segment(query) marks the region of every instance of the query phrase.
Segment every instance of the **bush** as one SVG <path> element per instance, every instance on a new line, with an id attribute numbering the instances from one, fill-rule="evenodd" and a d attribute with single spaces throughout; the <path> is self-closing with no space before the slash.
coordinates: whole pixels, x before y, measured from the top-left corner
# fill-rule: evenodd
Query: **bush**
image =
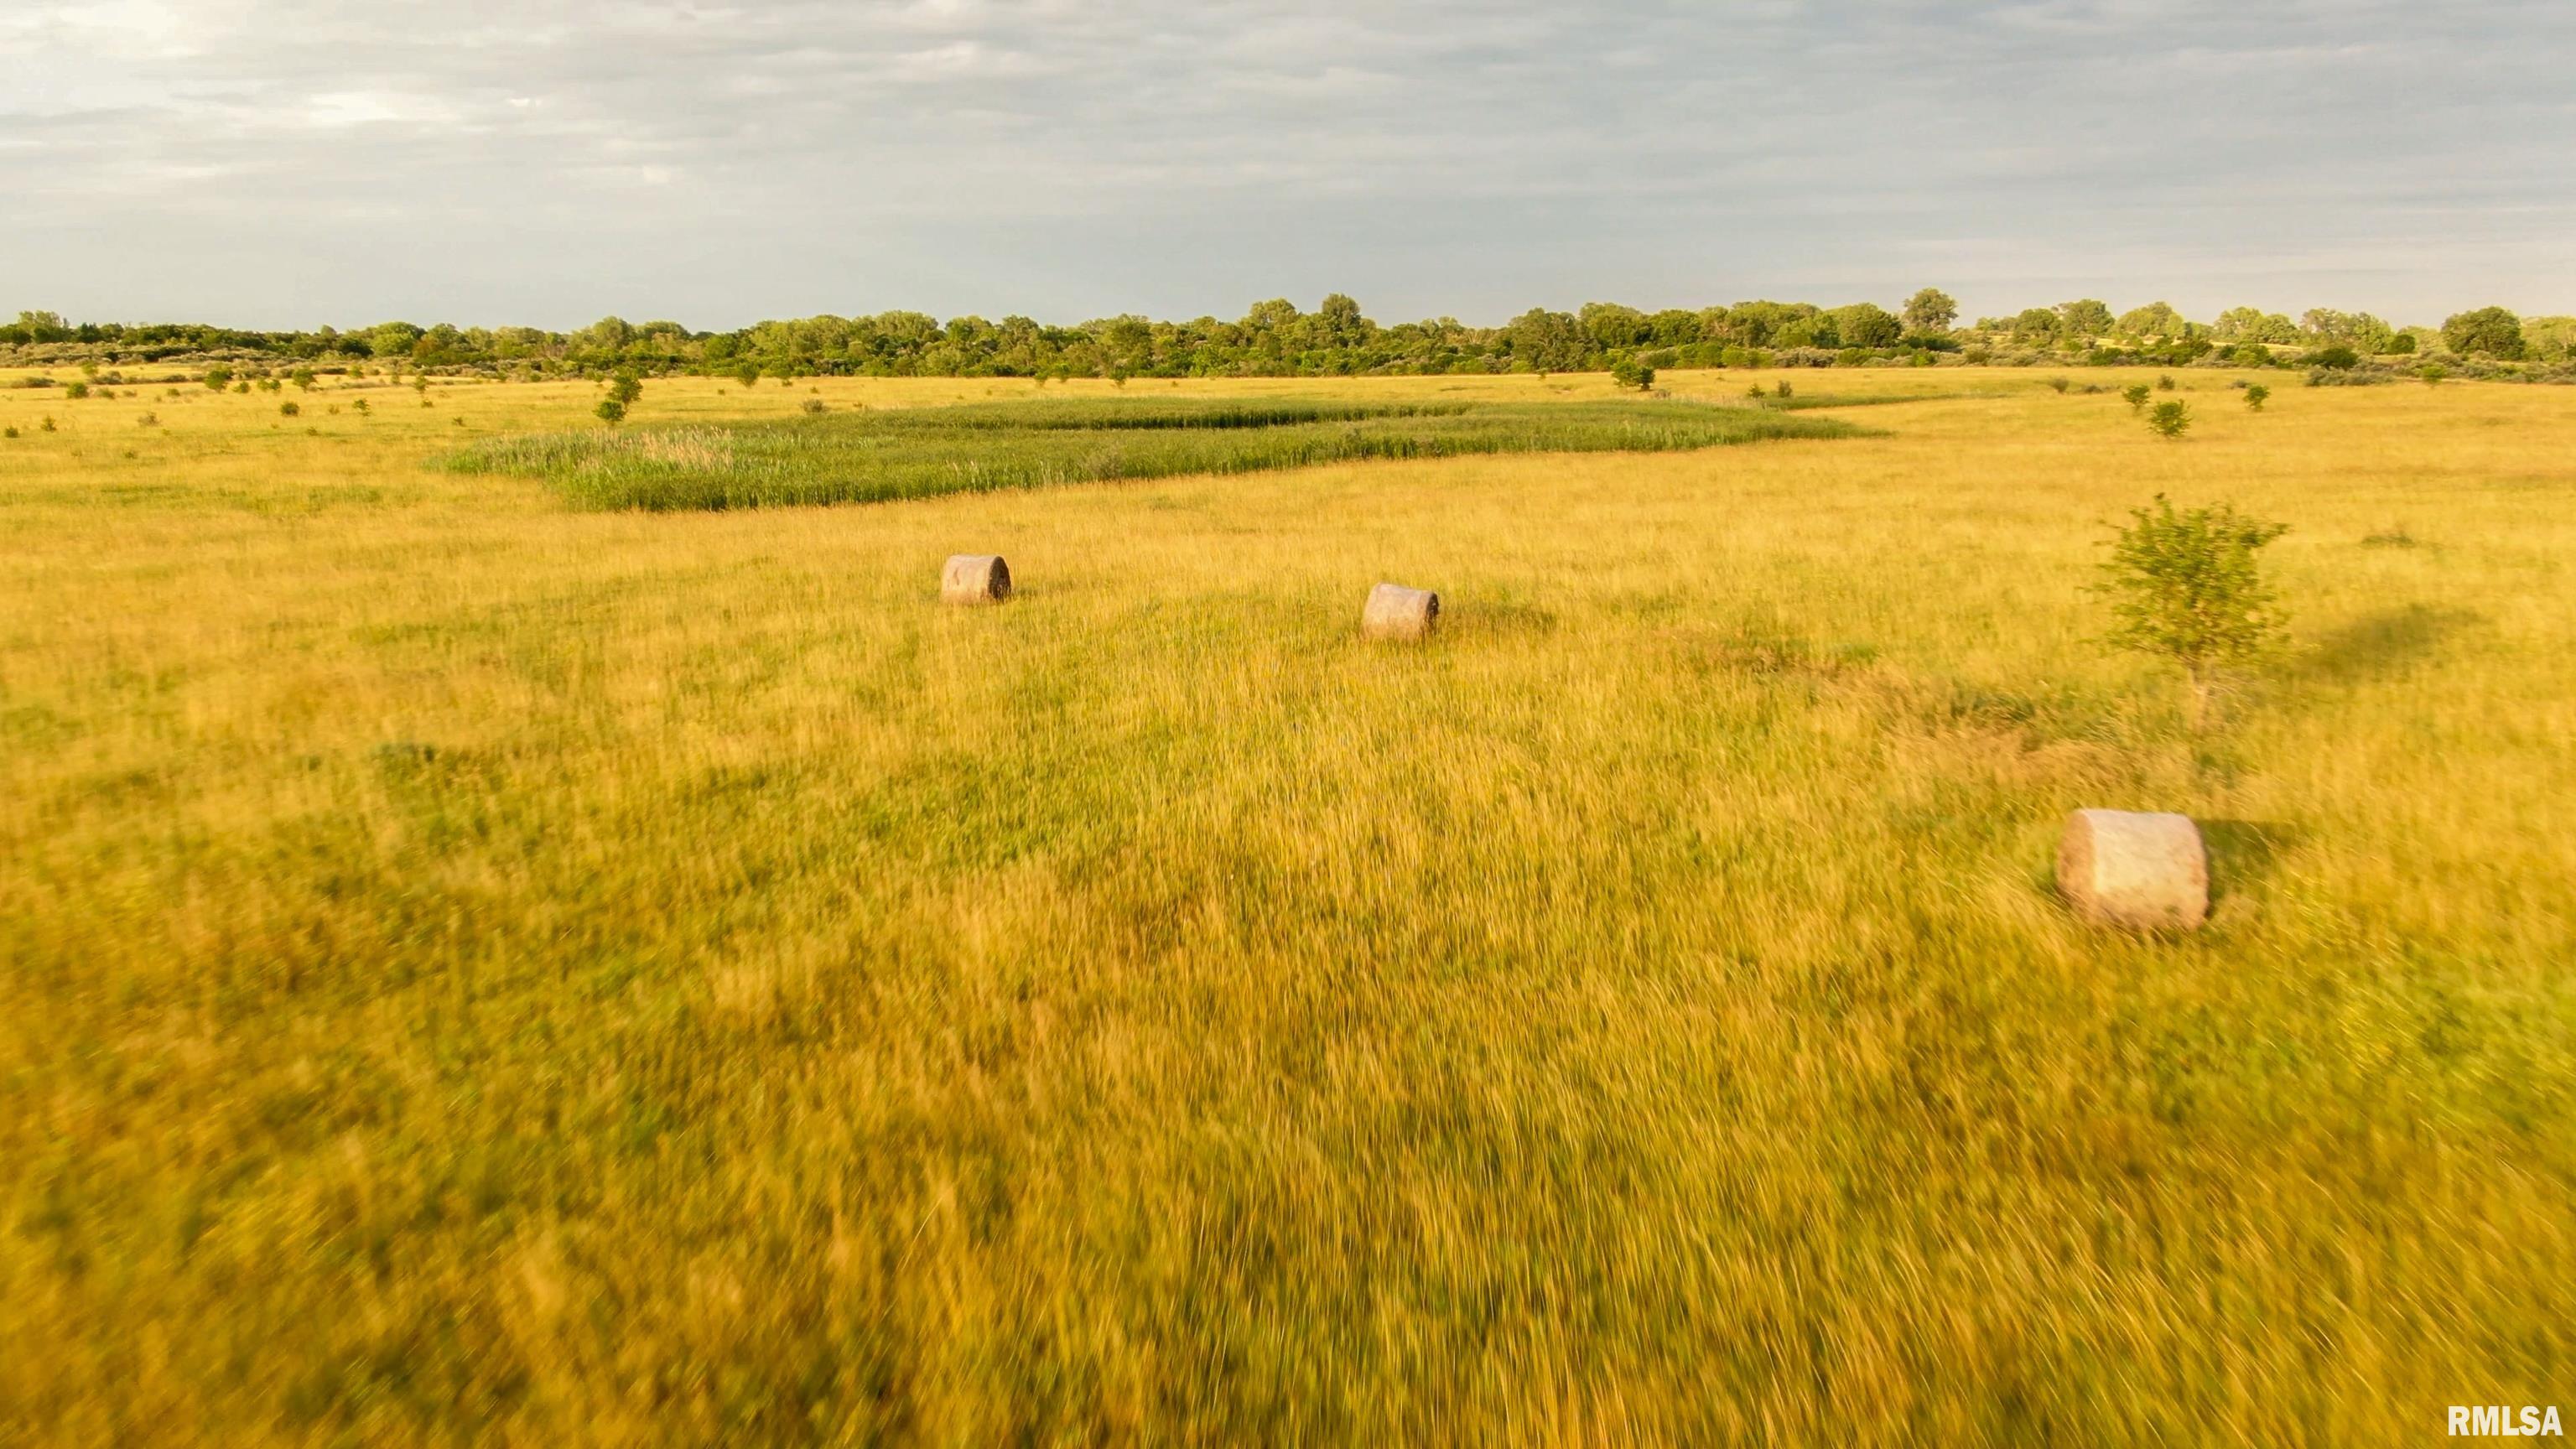
<path id="1" fill-rule="evenodd" d="M 279 410 L 282 417 L 295 417 L 300 415 L 300 405 L 293 401 L 286 401 L 281 404 Z"/>
<path id="2" fill-rule="evenodd" d="M 2281 626 L 2273 596 L 2260 579 L 2256 553 L 2286 531 L 2286 526 L 2245 518 L 2226 503 L 2180 512 L 2160 493 L 2150 508 L 2133 509 L 2131 526 L 2120 529 L 2104 567 L 2119 623 L 2108 643 L 2172 660 L 2183 668 L 2191 690 L 2191 724 L 2196 732 L 2205 724 L 2210 694 L 2220 671 L 2255 659 Z"/>
<path id="3" fill-rule="evenodd" d="M 2188 405 L 2178 401 L 2165 401 L 2157 404 L 2146 420 L 2152 432 L 2168 440 L 2178 440 L 2188 429 L 2192 422 Z"/>
<path id="4" fill-rule="evenodd" d="M 2243 395 L 2245 403 L 2249 410 L 2258 412 L 2262 410 L 2270 394 L 2270 389 L 2266 386 L 2258 384 L 2247 388 Z"/>
<path id="5" fill-rule="evenodd" d="M 221 392 L 231 384 L 234 374 L 229 367 L 217 366 L 208 369 L 203 378 L 203 385 L 210 391 Z"/>
<path id="6" fill-rule="evenodd" d="M 2358 365 L 2361 359 L 2356 350 L 2346 344 L 2336 343 L 2315 350 L 2307 354 L 2302 360 L 2307 366 L 2338 370 L 2347 370 Z"/>
<path id="7" fill-rule="evenodd" d="M 2412 333 L 2398 333 L 2391 338 L 2385 352 L 2390 355 L 2413 355 L 2417 350 L 2417 340 Z"/>
<path id="8" fill-rule="evenodd" d="M 90 385 L 84 381 L 77 381 L 68 385 L 65 391 L 66 397 L 73 400 L 86 399 L 90 394 Z"/>
<path id="9" fill-rule="evenodd" d="M 1614 384 L 1620 387 L 1642 390 L 1652 387 L 1655 371 L 1633 357 L 1624 355 L 1613 359 L 1609 371 Z"/>
<path id="10" fill-rule="evenodd" d="M 2145 383 L 2136 383 L 2124 389 L 2122 395 L 2134 413 L 2142 411 L 2151 396 L 2151 389 Z"/>
<path id="11" fill-rule="evenodd" d="M 810 397 L 801 404 L 802 411 L 809 415 L 819 415 L 829 412 L 828 405 L 818 397 Z"/>
<path id="12" fill-rule="evenodd" d="M 2061 395 L 2067 392 L 2071 384 L 2070 379 L 2060 376 L 2048 378 L 2047 384 L 2050 388 Z"/>
<path id="13" fill-rule="evenodd" d="M 2254 367 L 2267 367 L 2274 364 L 2274 356 L 2268 348 L 2257 342 L 2243 342 L 2229 349 L 2225 355 L 2228 360 L 2239 366 Z"/>
<path id="14" fill-rule="evenodd" d="M 2176 390 L 2177 385 L 2174 378 L 2169 374 L 2160 374 L 2156 382 L 2155 386 L 2158 391 L 2170 392 Z"/>
<path id="15" fill-rule="evenodd" d="M 613 425 L 622 422 L 628 412 L 625 403 L 612 396 L 602 400 L 595 409 L 595 415 L 605 422 Z"/>

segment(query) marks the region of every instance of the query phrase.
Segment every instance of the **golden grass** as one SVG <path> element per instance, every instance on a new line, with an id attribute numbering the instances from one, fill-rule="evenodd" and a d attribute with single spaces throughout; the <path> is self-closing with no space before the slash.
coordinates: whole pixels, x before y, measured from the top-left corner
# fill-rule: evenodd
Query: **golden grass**
<path id="1" fill-rule="evenodd" d="M 2576 1300 L 2575 835 L 2576 393 L 2495 385 L 2279 391 L 2261 416 L 2194 371 L 2189 441 L 2154 440 L 2115 394 L 2055 396 L 2034 373 L 1882 371 L 1796 376 L 1802 391 L 1921 393 L 1856 417 L 1886 437 L 1651 456 L 1494 457 L 706 517 L 570 513 L 540 484 L 425 467 L 464 436 L 577 425 L 596 393 L 578 384 L 316 391 L 286 420 L 269 394 L 83 400 L 1 387 L 0 817 L 0 1439 L 32 1443 L 1336 1440 L 2371 1443 L 2433 1437 L 2450 1402 L 2564 1402 Z M 2104 523 L 2160 489 L 2292 523 L 2269 553 L 2297 638 L 2206 742 L 2184 735 L 2173 681 L 2087 642 L 2106 625 L 2088 584 Z M 2163 943 L 2081 930 L 2047 890 L 2057 822 L 2074 805 L 2186 810 L 2210 826 L 2219 898 L 2207 932 Z M 649 383 L 641 423 L 793 414 L 808 386 Z M 1427 650 L 1367 649 L 1353 621 L 1380 577 L 1439 589 L 1444 636 Z M 1607 396 L 1602 379 L 1421 379 L 1338 384 L 1369 398 Z M 1019 593 L 1000 610 L 938 609 L 937 567 L 954 552 L 1007 554 Z M 1028 383 L 822 381 L 834 407 L 1020 396 Z M 1745 374 L 1674 374 L 1676 392 L 1740 395 Z M 1317 396 L 1293 379 L 1180 391 Z"/>

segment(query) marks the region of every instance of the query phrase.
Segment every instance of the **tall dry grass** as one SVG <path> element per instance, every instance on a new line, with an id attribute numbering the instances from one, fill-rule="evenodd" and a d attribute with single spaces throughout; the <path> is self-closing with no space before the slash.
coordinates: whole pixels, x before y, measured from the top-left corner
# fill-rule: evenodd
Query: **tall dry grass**
<path id="1" fill-rule="evenodd" d="M 1473 458 L 711 517 L 567 513 L 540 485 L 428 469 L 459 437 L 570 427 L 591 401 L 582 387 L 455 388 L 282 422 L 259 396 L 69 403 L 0 390 L 0 422 L 58 416 L 0 457 L 0 1437 L 30 1443 L 1472 1440 L 2375 1443 L 2434 1436 L 2449 1402 L 2563 1402 L 2576 1274 L 2570 1126 L 2576 695 L 2576 396 L 2512 387 L 2282 391 L 2263 415 L 2210 405 L 2186 444 L 2150 438 L 2115 394 L 2058 396 L 2014 374 L 1865 373 L 1846 386 L 1935 397 L 1866 414 L 1885 437 L 1650 456 Z M 2268 558 L 2295 613 L 2295 644 L 2195 742 L 2173 680 L 2102 650 L 2090 581 L 2104 522 L 2159 489 L 2291 522 Z M 2184 809 L 2209 823 L 2221 896 L 2205 934 L 2161 943 L 2079 930 L 2046 890 L 2055 823 L 2073 805 Z M 1440 588 L 1446 637 L 1422 651 L 1362 648 L 1355 611 L 1379 577 Z M 791 415 L 805 390 L 652 384 L 643 423 Z M 1597 379 L 1354 382 L 1353 399 L 1602 397 Z M 1008 554 L 1020 593 L 1001 610 L 937 609 L 938 560 L 967 549 Z M 836 407 L 1014 396 L 1025 384 L 821 383 Z M 1240 398 L 1313 392 L 1306 382 L 1181 389 Z M 1677 389 L 1734 397 L 1743 377 L 1680 374 Z"/>

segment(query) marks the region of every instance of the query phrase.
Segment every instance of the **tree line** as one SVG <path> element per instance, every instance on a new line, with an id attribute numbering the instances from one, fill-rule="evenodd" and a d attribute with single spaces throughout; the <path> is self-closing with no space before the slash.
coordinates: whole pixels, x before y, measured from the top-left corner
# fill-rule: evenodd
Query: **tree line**
<path id="1" fill-rule="evenodd" d="M 2395 326 L 2368 313 L 2312 309 L 2297 319 L 2242 306 L 2197 323 L 2161 301 L 2116 314 L 2103 301 L 2083 299 L 1961 325 L 1954 300 L 1926 287 L 1893 312 L 1869 301 L 1834 307 L 1762 300 L 1655 312 L 1603 302 L 1568 312 L 1534 308 L 1497 327 L 1472 326 L 1448 317 L 1382 326 L 1341 293 L 1304 312 L 1287 300 L 1262 301 L 1237 320 L 1158 321 L 1131 314 L 1057 327 L 1022 316 L 937 318 L 916 311 L 766 321 L 734 331 L 701 332 L 667 320 L 634 324 L 613 316 L 572 332 L 387 322 L 351 330 L 253 331 L 189 324 L 70 323 L 54 312 L 23 311 L 0 334 L 19 362 L 209 359 L 535 376 L 633 371 L 779 378 L 815 375 L 1091 377 L 1270 376 L 1588 371 L 1612 367 L 1817 366 L 1890 358 L 1920 364 L 2063 360 L 2347 365 L 2364 358 L 2436 351 L 2509 363 L 2568 361 L 2576 318 L 2521 319 L 2500 306 L 2454 315 L 2439 328 Z"/>

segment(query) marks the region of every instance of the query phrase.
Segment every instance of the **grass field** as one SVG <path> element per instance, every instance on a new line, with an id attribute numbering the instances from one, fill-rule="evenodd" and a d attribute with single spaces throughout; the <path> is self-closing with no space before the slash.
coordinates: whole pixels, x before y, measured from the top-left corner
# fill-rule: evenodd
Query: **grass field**
<path id="1" fill-rule="evenodd" d="M 1841 372 L 1801 390 L 1910 398 L 1853 415 L 1877 435 L 1671 453 L 1483 456 L 718 514 L 579 511 L 543 481 L 436 466 L 478 441 L 589 426 L 586 385 L 318 390 L 290 420 L 266 394 L 71 400 L 1 387 L 0 788 L 0 1440 L 36 1444 L 1340 1441 L 2361 1444 L 2434 1439 L 2450 1403 L 2567 1403 L 2576 1297 L 2576 393 L 2490 384 L 2279 391 L 2256 416 L 2211 372 L 2181 374 L 2199 426 L 2180 444 L 2153 439 L 2121 402 L 2006 371 Z M 2292 524 L 2265 557 L 2294 616 L 2292 644 L 2195 741 L 2166 672 L 2104 651 L 2092 577 L 2107 523 L 2160 490 Z M 2048 890 L 2057 822 L 2077 805 L 2187 810 L 2209 825 L 2220 899 L 2199 936 L 2157 941 L 2080 930 Z M 1028 397 L 1025 382 L 650 383 L 633 427 Z M 1603 378 L 1143 384 L 1127 396 L 1507 406 L 1610 400 Z M 1380 578 L 1442 590 L 1445 635 L 1422 649 L 1363 647 L 1355 616 Z M 936 606 L 942 557 L 1003 552 L 1021 593 L 996 610 Z M 1740 399 L 1742 373 L 1668 376 L 1681 398 Z"/>
<path id="2" fill-rule="evenodd" d="M 1336 463 L 1536 452 L 1674 451 L 1765 440 L 1846 436 L 1850 425 L 1746 406 L 1645 400 L 1365 404 L 1142 397 L 1109 401 L 1033 400 L 831 414 L 828 409 L 786 424 L 773 421 L 520 435 L 467 446 L 445 460 L 452 470 L 543 477 L 580 506 L 674 510 L 886 501 L 1088 482 L 1136 481 L 1192 474 L 1233 474 Z"/>

